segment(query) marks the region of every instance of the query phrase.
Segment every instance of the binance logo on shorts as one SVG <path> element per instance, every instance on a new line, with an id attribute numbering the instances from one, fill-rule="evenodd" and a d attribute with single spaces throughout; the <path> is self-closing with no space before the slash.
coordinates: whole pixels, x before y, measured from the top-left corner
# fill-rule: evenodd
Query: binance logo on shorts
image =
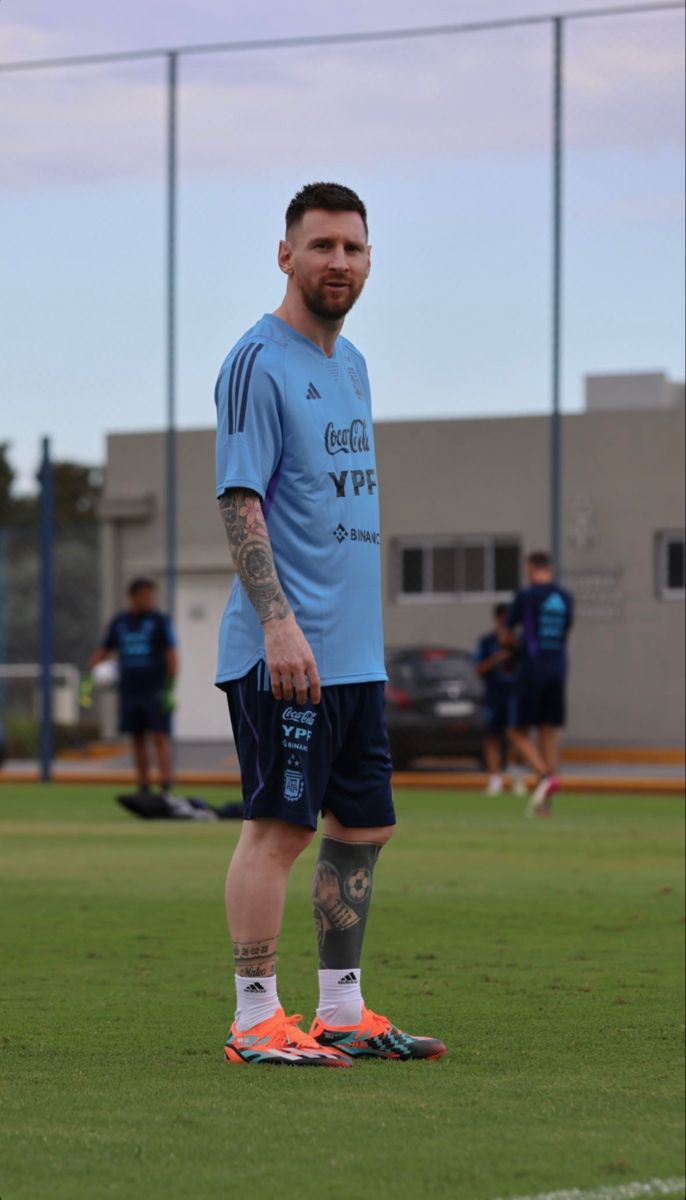
<path id="1" fill-rule="evenodd" d="M 285 800 L 289 803 L 296 803 L 301 799 L 304 789 L 304 777 L 297 757 L 290 755 L 288 759 L 287 766 L 284 775 L 284 784 L 283 795 Z"/>

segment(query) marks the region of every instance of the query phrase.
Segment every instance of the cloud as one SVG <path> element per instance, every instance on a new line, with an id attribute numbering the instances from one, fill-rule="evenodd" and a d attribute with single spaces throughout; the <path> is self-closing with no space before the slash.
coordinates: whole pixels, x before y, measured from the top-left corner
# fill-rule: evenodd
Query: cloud
<path id="1" fill-rule="evenodd" d="M 246 53 L 192 58 L 182 61 L 179 98 L 182 170 L 192 173 L 250 174 L 335 159 L 343 166 L 393 163 L 416 170 L 428 159 L 547 154 L 550 134 L 551 72 L 549 28 L 532 29 L 379 45 Z M 19 188 L 157 178 L 163 172 L 165 116 L 164 62 L 160 61 L 0 76 L 0 143 L 6 184 Z M 651 22 L 649 38 L 635 22 L 606 21 L 568 37 L 566 112 L 570 148 L 596 152 L 625 148 L 650 153 L 659 147 L 679 145 L 683 134 L 683 50 L 675 32 L 679 21 Z M 30 56 L 61 51 L 63 39 L 30 27 L 14 26 L 3 37 Z"/>

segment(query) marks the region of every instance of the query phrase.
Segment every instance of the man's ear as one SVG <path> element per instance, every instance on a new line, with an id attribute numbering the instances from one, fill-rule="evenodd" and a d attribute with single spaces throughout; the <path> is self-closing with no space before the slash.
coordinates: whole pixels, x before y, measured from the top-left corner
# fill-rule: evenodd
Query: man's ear
<path id="1" fill-rule="evenodd" d="M 372 246 L 368 245 L 367 249 L 368 257 L 368 262 L 367 273 L 366 278 L 368 278 L 371 270 L 372 260 Z"/>
<path id="2" fill-rule="evenodd" d="M 289 276 L 293 274 L 292 259 L 292 251 L 289 243 L 285 240 L 279 241 L 278 256 L 278 263 L 279 267 L 283 273 Z"/>

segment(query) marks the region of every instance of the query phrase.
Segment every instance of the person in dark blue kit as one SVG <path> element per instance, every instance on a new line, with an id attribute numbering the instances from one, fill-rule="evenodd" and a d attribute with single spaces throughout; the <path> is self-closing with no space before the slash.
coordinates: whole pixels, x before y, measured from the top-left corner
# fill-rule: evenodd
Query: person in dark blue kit
<path id="1" fill-rule="evenodd" d="M 479 639 L 473 657 L 476 674 L 484 681 L 485 687 L 484 715 L 486 723 L 486 732 L 484 740 L 484 756 L 489 777 L 486 789 L 486 795 L 499 795 L 503 790 L 502 770 L 507 754 L 507 733 L 509 713 L 519 662 L 519 646 L 513 645 L 504 646 L 500 636 L 507 631 L 508 603 L 499 603 L 493 608 L 494 628 Z M 515 795 L 523 796 L 527 794 L 526 784 L 517 765 L 510 768 L 512 776 L 512 789 Z"/>
<path id="2" fill-rule="evenodd" d="M 508 632 L 502 637 L 506 645 L 516 640 L 514 631 L 520 631 L 523 658 L 512 698 L 508 734 L 512 745 L 537 774 L 538 782 L 527 810 L 528 815 L 548 815 L 551 810 L 551 798 L 560 786 L 557 776 L 559 732 L 566 722 L 567 643 L 574 616 L 574 600 L 572 594 L 554 581 L 554 562 L 547 552 L 539 551 L 528 555 L 526 567 L 529 586 L 518 591 L 510 608 L 507 619 Z M 529 734 L 532 727 L 538 730 L 538 747 Z"/>
<path id="3" fill-rule="evenodd" d="M 128 586 L 129 607 L 113 617 L 100 646 L 91 657 L 91 670 L 113 655 L 117 655 L 119 667 L 119 730 L 131 737 L 139 791 L 148 791 L 150 781 L 150 762 L 148 748 L 148 735 L 152 737 L 155 747 L 162 790 L 165 795 L 170 793 L 172 776 L 171 715 L 175 705 L 174 692 L 178 663 L 175 638 L 170 619 L 156 608 L 156 587 L 150 579 L 136 578 Z M 91 684 L 87 681 L 82 701 L 88 703 Z"/>

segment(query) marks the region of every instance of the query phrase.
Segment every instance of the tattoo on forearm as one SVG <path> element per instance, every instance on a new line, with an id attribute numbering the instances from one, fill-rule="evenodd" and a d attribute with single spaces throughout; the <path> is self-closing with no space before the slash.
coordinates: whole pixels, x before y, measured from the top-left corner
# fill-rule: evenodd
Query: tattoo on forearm
<path id="1" fill-rule="evenodd" d="M 219 498 L 219 506 L 235 567 L 242 584 L 262 623 L 273 618 L 284 619 L 291 610 L 280 583 L 276 569 L 270 540 L 259 496 L 252 491 L 241 489 L 230 489 Z"/>
<path id="2" fill-rule="evenodd" d="M 234 942 L 233 946 L 236 974 L 243 977 L 264 977 L 274 974 L 277 954 L 278 936 L 253 942 Z"/>

